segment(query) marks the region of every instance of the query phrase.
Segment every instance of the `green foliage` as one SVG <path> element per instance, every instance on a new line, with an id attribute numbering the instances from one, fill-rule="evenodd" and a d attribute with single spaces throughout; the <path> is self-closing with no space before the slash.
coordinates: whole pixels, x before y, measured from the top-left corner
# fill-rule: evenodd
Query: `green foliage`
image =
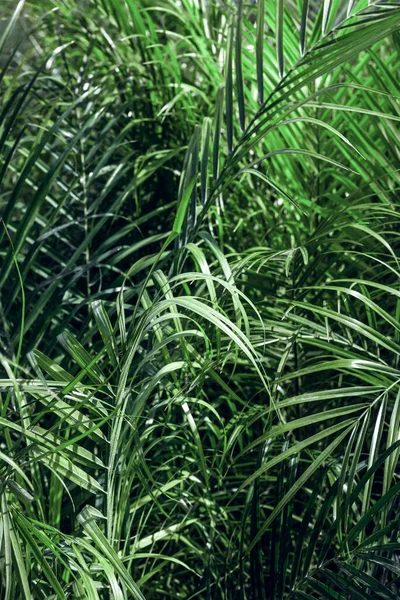
<path id="1" fill-rule="evenodd" d="M 400 179 L 399 126 L 400 6 L 397 1 L 315 1 L 150 0 L 11 0 L 1 16 L 0 184 L 0 461 L 0 567 L 2 600 L 109 599 L 337 600 L 396 599 L 400 590 L 400 478 L 400 289 L 398 192 Z"/>

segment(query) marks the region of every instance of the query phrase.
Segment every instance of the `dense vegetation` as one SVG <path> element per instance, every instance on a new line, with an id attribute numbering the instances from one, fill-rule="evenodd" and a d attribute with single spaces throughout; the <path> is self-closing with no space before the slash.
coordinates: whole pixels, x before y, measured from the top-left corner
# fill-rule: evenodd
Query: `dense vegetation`
<path id="1" fill-rule="evenodd" d="M 0 363 L 0 567 L 2 600 L 214 599 L 219 600 L 396 600 L 400 592 L 400 263 L 399 216 L 400 150 L 400 5 L 398 0 L 252 0 L 22 0 L 1 6 L 0 145 Z"/>

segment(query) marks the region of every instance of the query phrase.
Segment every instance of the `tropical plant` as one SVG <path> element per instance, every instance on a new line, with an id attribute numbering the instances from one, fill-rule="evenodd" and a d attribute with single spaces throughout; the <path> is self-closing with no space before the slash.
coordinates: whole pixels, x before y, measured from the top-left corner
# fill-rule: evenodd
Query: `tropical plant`
<path id="1" fill-rule="evenodd" d="M 227 0 L 65 0 L 21 1 L 5 7 L 0 36 L 1 65 L 0 146 L 1 153 L 0 388 L 0 569 L 3 600 L 85 599 L 362 600 L 369 598 L 397 599 L 400 589 L 400 485 L 398 463 L 400 448 L 400 289 L 398 192 L 400 176 L 398 71 L 400 60 L 400 3 L 349 0 L 250 2 Z"/>

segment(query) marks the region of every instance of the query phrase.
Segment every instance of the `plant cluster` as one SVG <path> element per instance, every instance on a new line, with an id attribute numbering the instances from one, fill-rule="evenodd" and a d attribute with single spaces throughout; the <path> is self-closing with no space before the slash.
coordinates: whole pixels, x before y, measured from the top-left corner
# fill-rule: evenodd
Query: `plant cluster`
<path id="1" fill-rule="evenodd" d="M 400 594 L 400 263 L 398 194 L 400 179 L 399 121 L 400 9 L 399 0 L 85 0 L 11 0 L 2 10 L 0 25 L 0 504 L 0 600 L 196 600 L 395 600 Z"/>

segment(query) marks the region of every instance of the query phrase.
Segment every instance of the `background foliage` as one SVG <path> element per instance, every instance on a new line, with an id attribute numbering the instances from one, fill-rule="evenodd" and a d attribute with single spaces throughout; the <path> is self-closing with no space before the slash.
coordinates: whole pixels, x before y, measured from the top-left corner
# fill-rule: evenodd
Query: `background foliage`
<path id="1" fill-rule="evenodd" d="M 11 0 L 1 11 L 0 179 L 1 183 L 0 276 L 0 411 L 0 568 L 3 599 L 177 599 L 270 600 L 397 598 L 400 590 L 399 503 L 400 402 L 399 171 L 399 94 L 400 6 L 397 1 L 333 0 L 313 1 L 151 0 Z"/>

